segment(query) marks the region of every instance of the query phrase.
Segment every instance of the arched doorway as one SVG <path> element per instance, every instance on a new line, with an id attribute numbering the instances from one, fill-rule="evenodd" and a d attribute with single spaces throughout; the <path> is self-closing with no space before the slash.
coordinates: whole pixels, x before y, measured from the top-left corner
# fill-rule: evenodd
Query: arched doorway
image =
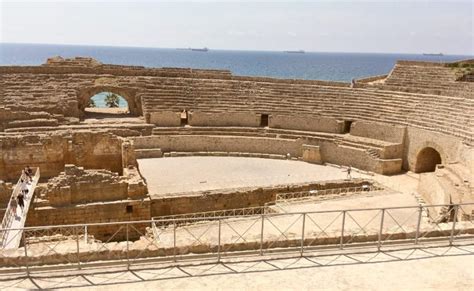
<path id="1" fill-rule="evenodd" d="M 95 98 L 104 99 L 108 93 L 112 93 L 121 97 L 119 107 L 127 105 L 128 107 L 128 111 L 130 116 L 141 116 L 142 112 L 141 99 L 136 97 L 136 90 L 131 88 L 127 88 L 107 86 L 96 86 L 82 89 L 77 92 L 78 100 L 78 107 L 81 117 L 88 113 L 90 106 L 90 99 Z M 98 95 L 100 97 L 95 97 Z M 96 106 L 98 105 L 96 101 Z M 99 103 L 103 103 L 102 101 Z"/>
<path id="2" fill-rule="evenodd" d="M 425 147 L 417 154 L 415 167 L 414 172 L 417 173 L 430 172 L 434 172 L 437 164 L 441 164 L 442 162 L 441 156 L 439 152 L 435 149 L 431 147 Z"/>
<path id="3" fill-rule="evenodd" d="M 111 92 L 100 92 L 90 97 L 88 101 L 87 106 L 84 110 L 87 115 L 108 115 L 113 116 L 126 115 L 130 114 L 129 106 L 127 100 L 122 96 L 118 94 Z"/>

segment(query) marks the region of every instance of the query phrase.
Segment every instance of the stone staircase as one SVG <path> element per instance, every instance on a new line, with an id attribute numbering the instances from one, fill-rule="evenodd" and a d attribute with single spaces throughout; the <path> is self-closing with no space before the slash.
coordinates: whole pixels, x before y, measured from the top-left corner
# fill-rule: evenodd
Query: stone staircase
<path id="1" fill-rule="evenodd" d="M 12 210 L 11 201 L 17 197 L 21 190 L 22 181 L 29 181 L 29 179 L 23 172 L 21 175 L 16 185 L 13 190 L 11 198 L 4 215 L 0 229 L 0 247 L 4 249 L 13 249 L 19 247 L 22 239 L 22 232 L 21 228 L 23 228 L 25 224 L 29 208 L 34 197 L 35 188 L 40 178 L 40 172 L 39 168 L 36 168 L 32 181 L 28 183 L 27 187 L 29 191 L 25 197 L 24 202 L 24 209 L 23 212 L 18 204 L 15 215 Z M 20 216 L 16 216 L 18 212 L 22 212 Z"/>

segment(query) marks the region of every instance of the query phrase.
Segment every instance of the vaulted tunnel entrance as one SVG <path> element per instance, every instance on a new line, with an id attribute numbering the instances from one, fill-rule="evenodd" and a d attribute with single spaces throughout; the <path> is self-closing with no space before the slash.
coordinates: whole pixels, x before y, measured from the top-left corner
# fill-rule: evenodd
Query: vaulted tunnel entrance
<path id="1" fill-rule="evenodd" d="M 105 118 L 107 115 L 114 116 L 125 116 L 130 114 L 128 103 L 125 98 L 118 94 L 111 92 L 101 92 L 96 94 L 90 98 L 87 106 L 85 109 L 86 115 L 103 115 Z"/>
<path id="2" fill-rule="evenodd" d="M 439 152 L 433 148 L 431 147 L 426 147 L 421 150 L 418 154 L 416 158 L 416 162 L 414 172 L 417 173 L 430 172 L 434 172 L 437 164 L 441 164 L 442 160 Z"/>
<path id="3" fill-rule="evenodd" d="M 87 88 L 78 92 L 78 106 L 83 118 L 87 115 L 95 114 L 99 113 L 108 115 L 137 116 L 142 116 L 142 108 L 140 98 L 136 98 L 136 93 L 133 89 L 116 87 L 102 86 L 95 87 Z"/>

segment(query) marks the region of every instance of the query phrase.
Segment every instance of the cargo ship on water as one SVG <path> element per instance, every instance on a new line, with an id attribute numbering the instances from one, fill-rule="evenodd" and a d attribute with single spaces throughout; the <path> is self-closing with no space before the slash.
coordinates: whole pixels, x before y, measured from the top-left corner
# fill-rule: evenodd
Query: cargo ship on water
<path id="1" fill-rule="evenodd" d="M 210 50 L 206 47 L 202 48 L 176 48 L 176 50 L 183 50 L 196 51 L 203 52 L 207 52 Z"/>
<path id="2" fill-rule="evenodd" d="M 442 53 L 423 53 L 424 56 L 444 56 L 444 54 Z"/>
<path id="3" fill-rule="evenodd" d="M 202 48 L 190 48 L 191 51 L 206 52 L 207 52 L 210 50 L 206 47 Z"/>
<path id="4" fill-rule="evenodd" d="M 306 52 L 303 50 L 289 50 L 287 51 L 283 51 L 286 53 L 294 53 L 303 54 Z"/>

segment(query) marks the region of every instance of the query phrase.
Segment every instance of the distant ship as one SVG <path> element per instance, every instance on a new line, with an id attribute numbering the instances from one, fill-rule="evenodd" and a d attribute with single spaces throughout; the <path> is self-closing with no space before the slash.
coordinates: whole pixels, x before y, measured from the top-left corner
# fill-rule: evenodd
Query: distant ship
<path id="1" fill-rule="evenodd" d="M 191 51 L 208 52 L 210 50 L 206 47 L 203 48 L 190 48 Z"/>
<path id="2" fill-rule="evenodd" d="M 286 51 L 283 52 L 287 53 L 298 53 L 303 54 L 306 52 L 303 50 L 299 50 L 291 51 L 293 50 L 290 50 Z"/>
<path id="3" fill-rule="evenodd" d="M 443 56 L 443 53 L 423 53 L 424 56 Z"/>

